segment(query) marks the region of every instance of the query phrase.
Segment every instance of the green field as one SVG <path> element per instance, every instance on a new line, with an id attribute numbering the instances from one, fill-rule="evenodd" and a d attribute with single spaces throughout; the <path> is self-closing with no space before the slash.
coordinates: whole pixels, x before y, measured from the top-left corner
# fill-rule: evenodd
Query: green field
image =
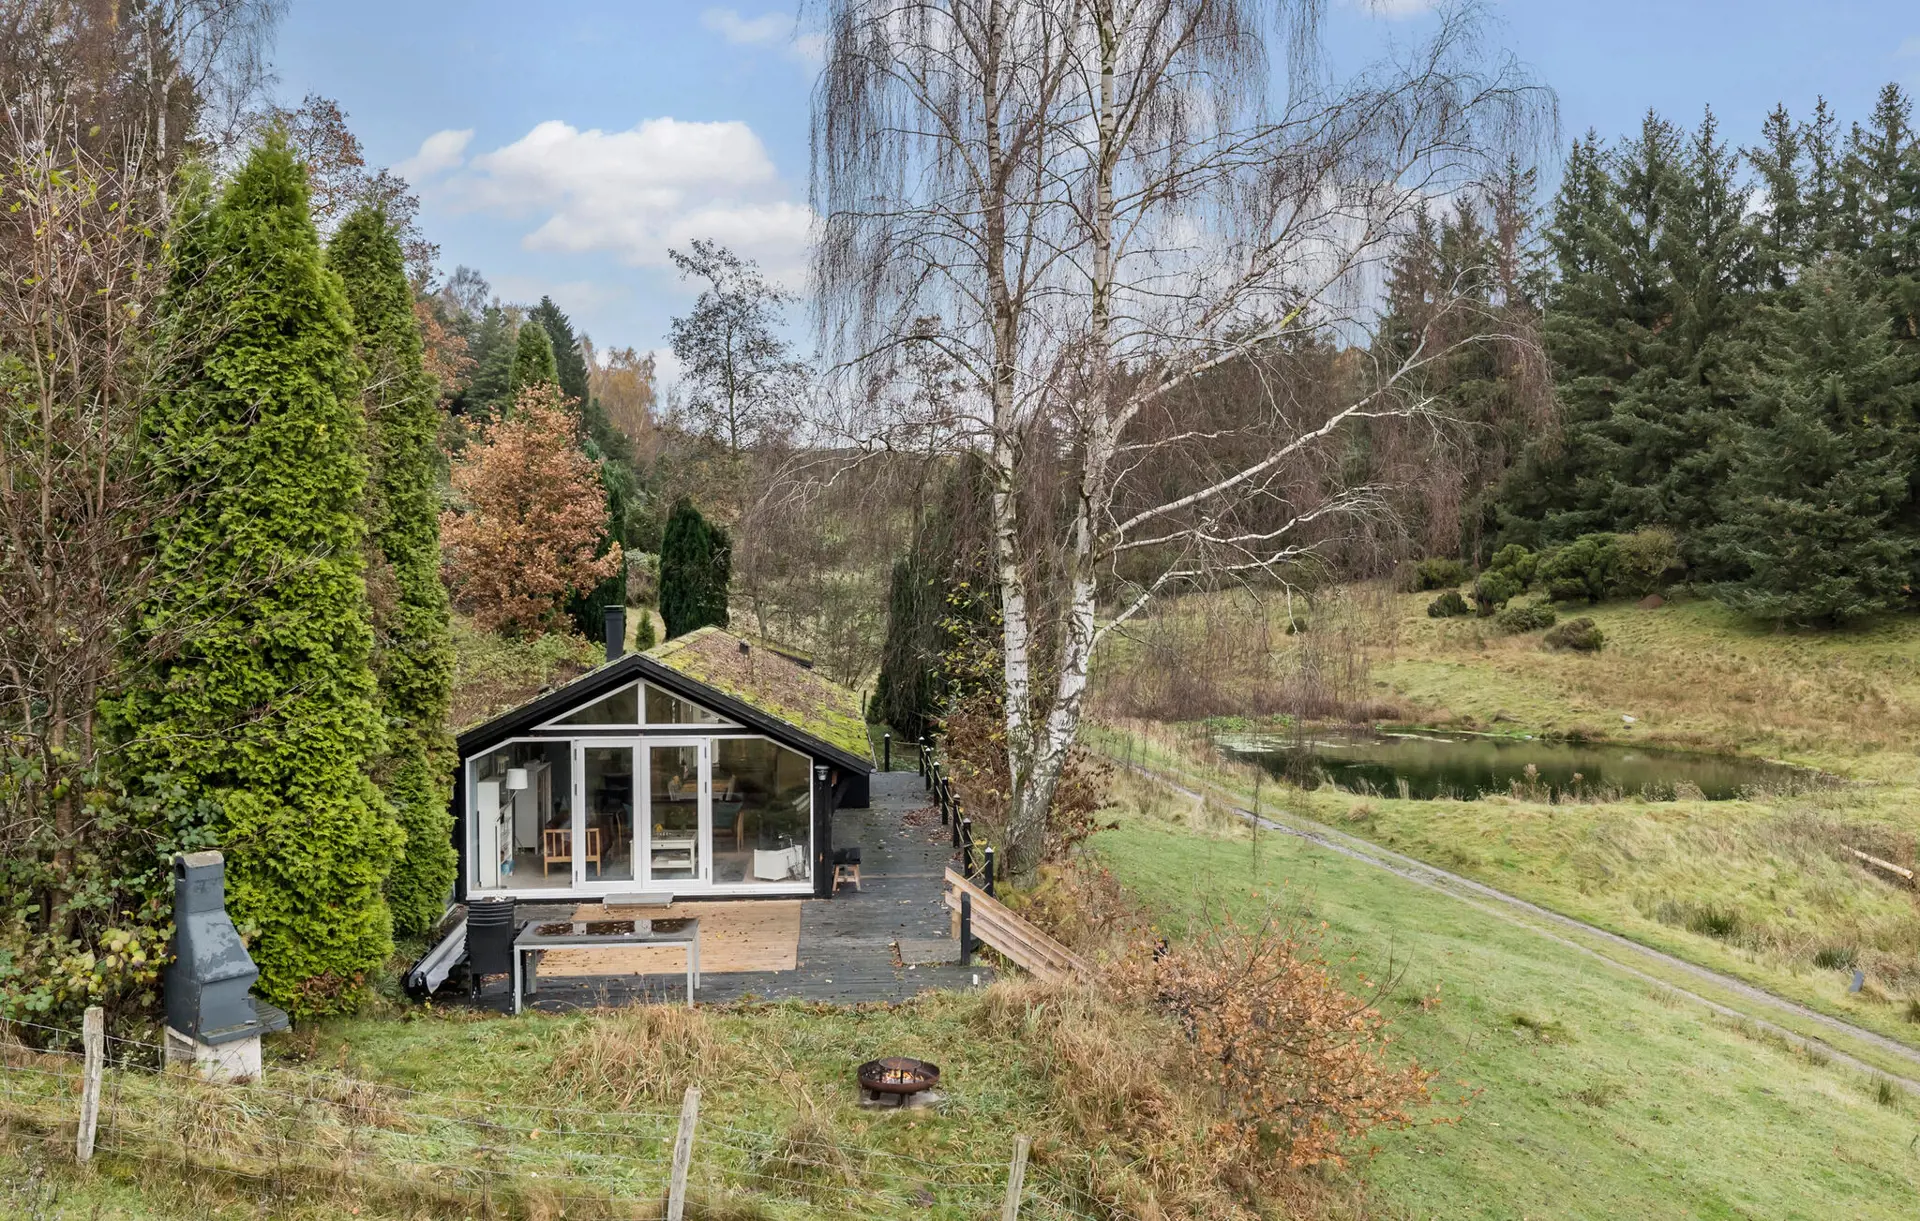
<path id="1" fill-rule="evenodd" d="M 1608 636 L 1598 656 L 1545 651 L 1537 634 L 1505 636 L 1485 619 L 1430 620 L 1424 594 L 1398 597 L 1393 622 L 1372 640 L 1372 690 L 1412 724 L 1508 734 L 1569 735 L 1774 759 L 1820 768 L 1845 780 L 1839 787 L 1732 801 L 1541 801 L 1501 795 L 1474 801 L 1425 801 L 1268 785 L 1265 801 L 1761 987 L 1900 1041 L 1920 1047 L 1920 911 L 1912 888 L 1862 864 L 1847 851 L 1854 847 L 1914 867 L 1920 827 L 1920 623 L 1905 620 L 1842 634 L 1759 629 L 1709 601 L 1683 598 L 1651 611 L 1624 603 L 1562 611 L 1591 615 Z M 1124 725 L 1120 731 L 1178 768 L 1195 768 L 1250 800 L 1252 770 L 1214 767 L 1204 728 Z M 1861 993 L 1848 992 L 1854 965 L 1867 975 Z"/>
<path id="2" fill-rule="evenodd" d="M 1399 979 L 1384 1005 L 1407 1053 L 1478 1093 L 1453 1123 L 1382 1136 L 1378 1155 L 1362 1169 L 1372 1215 L 1393 1218 L 1732 1218 L 1911 1217 L 1920 1181 L 1915 1105 L 1901 1093 L 1883 1104 L 1873 1079 L 1810 1059 L 1511 923 L 1336 854 L 1270 832 L 1255 838 L 1231 826 L 1196 826 L 1179 801 L 1149 799 L 1094 845 L 1119 878 L 1172 928 L 1205 909 L 1254 916 L 1278 895 L 1327 923 L 1330 949 L 1359 956 L 1354 968 Z M 1438 989 L 1438 1005 L 1418 1003 Z"/>

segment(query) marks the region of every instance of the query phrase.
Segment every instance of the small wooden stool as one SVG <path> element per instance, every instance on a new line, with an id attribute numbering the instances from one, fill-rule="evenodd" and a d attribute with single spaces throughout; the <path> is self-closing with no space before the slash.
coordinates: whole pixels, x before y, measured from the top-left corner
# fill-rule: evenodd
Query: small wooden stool
<path id="1" fill-rule="evenodd" d="M 837 892 L 842 882 L 850 882 L 857 891 L 862 890 L 860 874 L 861 850 L 857 847 L 835 850 L 833 857 L 834 876 L 832 889 Z"/>

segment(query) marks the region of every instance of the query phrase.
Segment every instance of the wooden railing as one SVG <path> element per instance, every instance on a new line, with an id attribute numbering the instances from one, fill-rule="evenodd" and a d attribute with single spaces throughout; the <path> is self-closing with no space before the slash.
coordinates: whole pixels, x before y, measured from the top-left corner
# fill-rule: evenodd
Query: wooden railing
<path id="1" fill-rule="evenodd" d="M 960 921 L 963 955 L 968 952 L 967 938 L 972 935 L 1030 973 L 1046 982 L 1057 982 L 1069 976 L 1090 974 L 1087 964 L 1048 934 L 1016 915 L 986 891 L 950 867 L 945 872 L 945 903 Z"/>

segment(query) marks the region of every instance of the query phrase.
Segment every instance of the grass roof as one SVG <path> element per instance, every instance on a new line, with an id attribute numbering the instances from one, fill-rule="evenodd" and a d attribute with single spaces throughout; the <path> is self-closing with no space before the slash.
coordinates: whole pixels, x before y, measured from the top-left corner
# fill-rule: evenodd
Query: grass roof
<path id="1" fill-rule="evenodd" d="M 801 665 L 768 645 L 709 626 L 654 646 L 646 655 L 674 670 L 785 721 L 815 737 L 863 759 L 871 759 L 871 744 L 857 693 Z"/>

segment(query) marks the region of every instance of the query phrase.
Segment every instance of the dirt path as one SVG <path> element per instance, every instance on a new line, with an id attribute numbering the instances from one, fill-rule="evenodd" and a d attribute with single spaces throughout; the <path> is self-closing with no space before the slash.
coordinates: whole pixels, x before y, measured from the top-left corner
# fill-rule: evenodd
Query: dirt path
<path id="1" fill-rule="evenodd" d="M 1920 1097 L 1920 1050 L 1776 995 L 1737 978 L 1704 967 L 1438 867 L 1347 834 L 1335 828 L 1290 813 L 1282 820 L 1258 815 L 1216 790 L 1205 793 L 1170 775 L 1112 756 L 1115 762 L 1195 800 L 1215 799 L 1249 823 L 1303 840 L 1455 898 L 1603 962 L 1631 976 L 1668 989 L 1720 1015 L 1747 1021 L 1800 1047 L 1815 1047 L 1833 1060 L 1890 1080 Z M 1859 1059 L 1825 1041 L 1769 1021 L 1763 1014 L 1789 1015 L 1818 1029 L 1867 1045 L 1900 1065 L 1899 1071 Z M 1642 969 L 1623 959 L 1656 964 L 1685 978 L 1715 986 L 1752 1008 L 1720 1002 Z M 1554 931 L 1556 926 L 1597 940 L 1621 956 L 1617 957 Z"/>

